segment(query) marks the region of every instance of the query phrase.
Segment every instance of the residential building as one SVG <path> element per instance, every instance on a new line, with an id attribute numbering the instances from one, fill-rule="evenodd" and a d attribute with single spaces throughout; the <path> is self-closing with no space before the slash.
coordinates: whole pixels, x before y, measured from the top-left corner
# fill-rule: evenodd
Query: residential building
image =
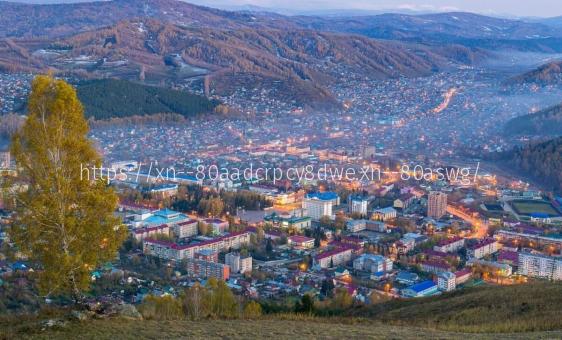
<path id="1" fill-rule="evenodd" d="M 483 257 L 494 253 L 498 251 L 498 241 L 492 238 L 487 238 L 482 240 L 476 244 L 468 248 L 468 252 L 467 253 L 469 257 L 479 259 Z"/>
<path id="2" fill-rule="evenodd" d="M 445 239 L 438 242 L 438 244 L 433 247 L 434 250 L 446 253 L 452 253 L 456 252 L 462 248 L 464 247 L 465 239 L 460 237 L 456 236 L 454 237 Z"/>
<path id="3" fill-rule="evenodd" d="M 352 247 L 339 247 L 341 248 L 336 248 L 332 250 L 324 252 L 318 255 L 314 259 L 314 264 L 316 267 L 321 269 L 335 267 L 346 263 L 350 261 L 352 257 Z"/>
<path id="4" fill-rule="evenodd" d="M 310 193 L 306 195 L 303 201 L 302 206 L 306 211 L 308 216 L 314 220 L 320 220 L 323 216 L 327 216 L 333 219 L 333 207 L 339 204 L 339 197 L 336 193 L 330 192 L 324 192 L 322 193 Z"/>
<path id="5" fill-rule="evenodd" d="M 210 262 L 218 262 L 218 252 L 214 250 L 210 249 L 201 249 L 194 254 L 194 258 Z"/>
<path id="6" fill-rule="evenodd" d="M 195 236 L 198 234 L 198 221 L 194 220 L 186 220 L 188 221 L 181 222 L 175 225 L 174 225 L 173 229 L 175 234 L 178 238 L 186 238 L 190 237 Z"/>
<path id="7" fill-rule="evenodd" d="M 439 261 L 436 260 L 432 261 L 425 261 L 421 263 L 421 269 L 426 272 L 437 274 L 445 272 L 450 270 L 451 269 L 451 265 L 444 261 Z"/>
<path id="8" fill-rule="evenodd" d="M 460 285 L 466 282 L 471 278 L 472 274 L 472 270 L 469 268 L 464 268 L 460 270 L 455 272 L 454 271 L 456 285 Z"/>
<path id="9" fill-rule="evenodd" d="M 187 273 L 190 277 L 199 278 L 209 278 L 213 277 L 222 280 L 228 280 L 230 276 L 230 268 L 228 265 L 219 263 L 202 260 L 194 258 L 190 258 L 186 260 L 186 267 Z"/>
<path id="10" fill-rule="evenodd" d="M 170 242 L 151 239 L 143 239 L 143 250 L 145 254 L 171 260 L 179 260 L 189 258 L 194 258 L 195 253 L 203 249 L 210 249 L 218 252 L 227 251 L 231 249 L 240 249 L 241 247 L 250 243 L 250 231 L 242 231 L 244 232 L 232 233 L 228 235 L 197 243 L 181 244 Z"/>
<path id="11" fill-rule="evenodd" d="M 447 202 L 447 194 L 441 192 L 433 191 L 429 193 L 428 198 L 427 216 L 433 218 L 438 219 L 442 217 L 446 214 Z"/>
<path id="12" fill-rule="evenodd" d="M 518 270 L 519 274 L 531 277 L 543 278 L 553 280 L 562 280 L 562 257 L 555 257 L 542 254 L 537 254 L 526 252 L 519 253 Z"/>
<path id="13" fill-rule="evenodd" d="M 201 221 L 203 222 L 212 228 L 213 232 L 213 233 L 218 234 L 228 231 L 229 225 L 228 221 L 223 220 L 218 218 L 208 218 Z"/>
<path id="14" fill-rule="evenodd" d="M 290 236 L 287 240 L 289 245 L 294 248 L 301 249 L 309 249 L 314 248 L 314 244 L 315 240 L 316 239 L 308 237 L 299 235 L 292 235 L 294 236 Z"/>
<path id="15" fill-rule="evenodd" d="M 138 241 L 142 241 L 145 238 L 151 237 L 155 237 L 157 235 L 162 235 L 169 236 L 170 232 L 170 227 L 166 224 L 161 224 L 163 225 L 155 226 L 150 226 L 137 228 L 132 230 L 133 237 Z"/>
<path id="16" fill-rule="evenodd" d="M 373 273 L 384 272 L 388 272 L 392 270 L 393 264 L 392 260 L 388 259 L 381 255 L 367 254 L 363 254 L 353 261 L 353 265 L 354 269 L 359 270 L 367 271 Z"/>
<path id="17" fill-rule="evenodd" d="M 401 293 L 404 297 L 422 297 L 434 295 L 438 293 L 438 285 L 431 280 L 427 280 L 413 285 L 409 287 L 402 290 Z"/>
<path id="18" fill-rule="evenodd" d="M 454 273 L 448 271 L 446 272 L 440 273 L 438 276 L 438 286 L 439 290 L 446 291 L 453 291 L 456 287 L 456 277 Z"/>

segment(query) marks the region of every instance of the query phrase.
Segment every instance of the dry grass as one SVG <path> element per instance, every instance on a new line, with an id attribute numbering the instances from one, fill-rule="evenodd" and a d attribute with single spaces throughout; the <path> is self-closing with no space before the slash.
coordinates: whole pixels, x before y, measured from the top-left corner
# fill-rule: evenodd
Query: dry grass
<path id="1" fill-rule="evenodd" d="M 9 333 L 4 334 L 4 338 L 59 339 L 213 339 L 302 339 L 409 339 L 413 338 L 434 339 L 492 339 L 498 337 L 488 334 L 463 334 L 403 326 L 391 326 L 365 319 L 354 324 L 345 324 L 329 321 L 331 319 L 305 318 L 301 321 L 268 319 L 254 320 L 222 320 L 188 321 L 155 321 L 151 320 L 137 321 L 116 319 L 94 320 L 83 322 L 71 322 L 62 328 L 41 331 L 37 323 L 35 327 L 30 325 L 7 328 L 1 328 Z M 541 333 L 502 334 L 501 339 L 556 338 L 562 337 L 562 332 L 545 332 Z"/>

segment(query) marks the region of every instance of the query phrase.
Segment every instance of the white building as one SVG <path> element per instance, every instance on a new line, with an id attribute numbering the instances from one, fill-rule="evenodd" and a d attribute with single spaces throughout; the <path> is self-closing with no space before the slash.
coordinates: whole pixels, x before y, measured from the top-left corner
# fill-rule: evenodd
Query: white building
<path id="1" fill-rule="evenodd" d="M 333 218 L 333 206 L 340 204 L 338 195 L 332 192 L 325 192 L 323 193 L 313 193 L 307 194 L 303 201 L 302 207 L 306 210 L 308 216 L 315 220 L 320 220 L 321 217 L 326 216 Z"/>
<path id="2" fill-rule="evenodd" d="M 372 273 L 382 272 L 386 272 L 391 271 L 393 267 L 393 263 L 390 259 L 380 255 L 368 254 L 364 254 L 359 257 L 353 261 L 353 265 L 354 269 L 368 271 Z"/>
<path id="3" fill-rule="evenodd" d="M 350 198 L 349 204 L 350 212 L 353 214 L 358 214 L 362 216 L 367 216 L 368 200 L 358 197 L 352 197 L 354 198 Z"/>
<path id="4" fill-rule="evenodd" d="M 362 231 L 366 229 L 367 221 L 363 219 L 359 220 L 349 220 L 346 225 L 346 227 L 348 231 L 353 233 Z"/>
<path id="5" fill-rule="evenodd" d="M 487 238 L 470 247 L 468 250 L 468 257 L 473 258 L 479 259 L 483 257 L 494 253 L 498 251 L 498 241 L 492 238 Z"/>
<path id="6" fill-rule="evenodd" d="M 243 256 L 236 252 L 226 254 L 225 259 L 225 264 L 230 267 L 232 273 L 244 273 L 252 271 L 252 257 L 248 256 L 243 257 Z"/>
<path id="7" fill-rule="evenodd" d="M 521 252 L 518 257 L 518 273 L 525 276 L 543 278 L 554 280 L 562 280 L 562 258 L 549 256 L 541 254 L 536 254 Z"/>
<path id="8" fill-rule="evenodd" d="M 439 290 L 446 291 L 451 291 L 455 289 L 456 287 L 456 276 L 452 272 L 446 272 L 440 273 L 438 276 L 438 286 Z"/>

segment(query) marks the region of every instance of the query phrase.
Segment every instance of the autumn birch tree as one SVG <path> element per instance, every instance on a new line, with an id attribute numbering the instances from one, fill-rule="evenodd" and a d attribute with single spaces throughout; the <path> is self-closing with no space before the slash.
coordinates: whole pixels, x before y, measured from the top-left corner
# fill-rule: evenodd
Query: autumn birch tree
<path id="1" fill-rule="evenodd" d="M 92 166 L 101 166 L 101 160 L 91 142 L 87 137 L 88 125 L 84 117 L 82 106 L 73 87 L 62 80 L 57 80 L 50 76 L 39 76 L 34 79 L 28 102 L 28 116 L 22 128 L 13 138 L 11 148 L 18 170 L 18 180 L 24 187 L 16 196 L 16 213 L 10 235 L 20 251 L 39 265 L 39 276 L 38 285 L 40 293 L 47 296 L 54 294 L 69 294 L 78 302 L 89 287 L 91 270 L 115 258 L 116 252 L 125 238 L 126 231 L 113 214 L 117 204 L 117 197 L 103 180 L 93 180 Z M 89 174 L 82 169 L 91 169 Z"/>

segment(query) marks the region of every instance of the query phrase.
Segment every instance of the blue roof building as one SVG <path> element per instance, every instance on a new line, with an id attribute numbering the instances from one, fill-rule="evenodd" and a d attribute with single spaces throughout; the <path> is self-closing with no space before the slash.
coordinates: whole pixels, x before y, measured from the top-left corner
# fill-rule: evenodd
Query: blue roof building
<path id="1" fill-rule="evenodd" d="M 438 288 L 437 284 L 430 280 L 428 280 L 413 285 L 409 287 L 402 290 L 402 295 L 405 297 L 421 297 L 434 295 L 438 293 Z"/>
<path id="2" fill-rule="evenodd" d="M 334 192 L 315 192 L 311 193 L 308 193 L 306 196 L 307 198 L 320 200 L 325 201 L 337 201 L 339 200 L 339 196 Z"/>

